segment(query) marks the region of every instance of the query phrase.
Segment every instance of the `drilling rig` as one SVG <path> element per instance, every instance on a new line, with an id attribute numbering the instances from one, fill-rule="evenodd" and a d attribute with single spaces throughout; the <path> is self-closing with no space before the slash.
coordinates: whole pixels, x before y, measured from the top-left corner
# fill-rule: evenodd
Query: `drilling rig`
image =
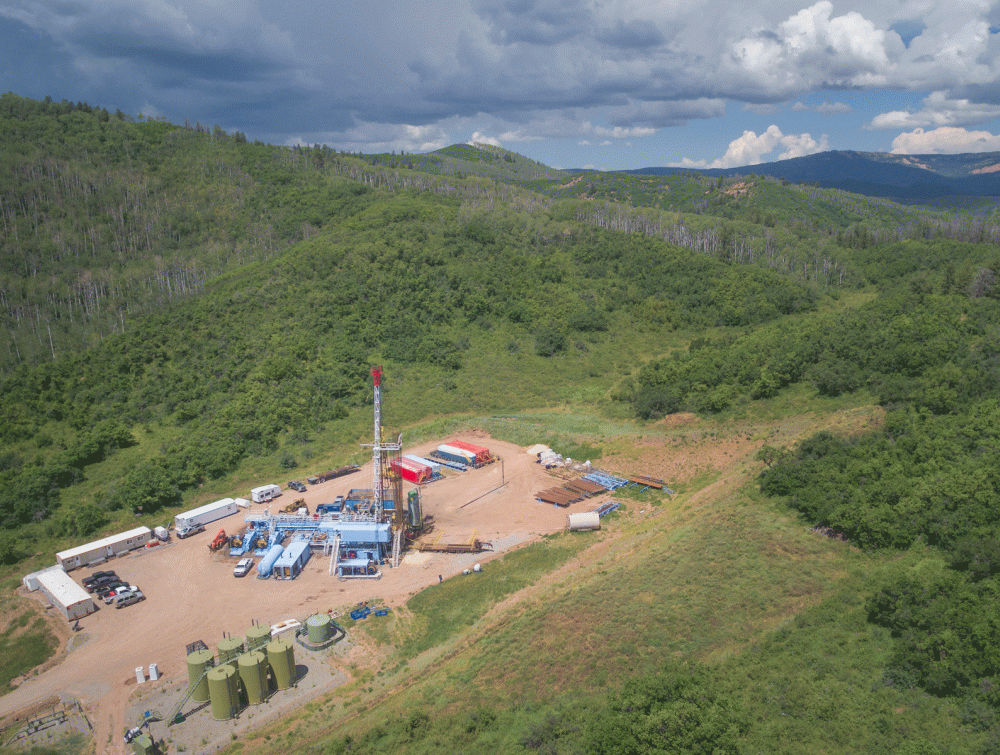
<path id="1" fill-rule="evenodd" d="M 373 380 L 374 428 L 373 444 L 363 444 L 372 446 L 373 472 L 373 509 L 391 523 L 393 535 L 392 563 L 393 567 L 398 566 L 402 545 L 403 533 L 407 520 L 406 504 L 402 494 L 402 478 L 399 472 L 399 463 L 402 447 L 402 433 L 398 436 L 395 443 L 383 442 L 381 422 L 381 398 L 382 366 L 372 367 L 371 373 Z"/>

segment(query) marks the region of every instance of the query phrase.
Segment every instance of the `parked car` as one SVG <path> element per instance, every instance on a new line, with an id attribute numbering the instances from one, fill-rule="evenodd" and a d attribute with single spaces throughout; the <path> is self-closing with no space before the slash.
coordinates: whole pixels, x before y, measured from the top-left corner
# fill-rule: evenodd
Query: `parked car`
<path id="1" fill-rule="evenodd" d="M 145 595 L 140 591 L 137 590 L 133 592 L 119 596 L 115 602 L 115 608 L 118 609 L 145 600 Z"/>
<path id="2" fill-rule="evenodd" d="M 97 596 L 103 600 L 104 599 L 119 588 L 127 586 L 127 583 L 120 580 L 115 581 L 102 586 L 94 591 Z"/>
<path id="3" fill-rule="evenodd" d="M 126 595 L 132 594 L 139 591 L 137 587 L 132 585 L 124 585 L 124 586 L 117 588 L 111 592 L 104 598 L 104 602 L 109 605 L 115 602 L 119 598 Z"/>
<path id="4" fill-rule="evenodd" d="M 317 477 L 312 476 L 307 478 L 307 483 L 310 485 L 316 485 L 320 483 L 320 479 Z"/>
<path id="5" fill-rule="evenodd" d="M 94 582 L 99 579 L 106 577 L 117 577 L 116 573 L 113 571 L 98 571 L 85 577 L 81 581 L 85 586 Z"/>
<path id="6" fill-rule="evenodd" d="M 200 523 L 196 523 L 176 532 L 178 539 L 183 539 L 197 533 L 205 531 L 204 525 Z"/>
<path id="7" fill-rule="evenodd" d="M 300 481 L 295 481 L 290 481 L 287 486 L 289 488 L 297 492 L 306 492 L 306 486 Z"/>
<path id="8" fill-rule="evenodd" d="M 240 560 L 236 565 L 233 572 L 235 577 L 242 577 L 249 573 L 254 564 L 254 560 L 251 556 Z"/>
<path id="9" fill-rule="evenodd" d="M 110 585 L 121 582 L 117 575 L 108 575 L 96 579 L 88 584 L 84 585 L 85 589 L 93 593 L 99 592 Z"/>

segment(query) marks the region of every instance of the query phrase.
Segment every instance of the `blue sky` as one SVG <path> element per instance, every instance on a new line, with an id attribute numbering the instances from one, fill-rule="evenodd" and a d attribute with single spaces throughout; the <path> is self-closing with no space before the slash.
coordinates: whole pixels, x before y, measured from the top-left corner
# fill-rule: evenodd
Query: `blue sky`
<path id="1" fill-rule="evenodd" d="M 324 143 L 342 150 L 422 152 L 469 140 L 495 144 L 557 167 L 634 168 L 648 166 L 735 167 L 838 148 L 905 153 L 1000 151 L 1000 3 L 917 0 L 832 1 L 828 0 L 725 0 L 337 0 L 30 0 L 0 0 L 0 88 L 28 97 L 80 100 L 133 114 L 214 125 L 277 144 Z"/>

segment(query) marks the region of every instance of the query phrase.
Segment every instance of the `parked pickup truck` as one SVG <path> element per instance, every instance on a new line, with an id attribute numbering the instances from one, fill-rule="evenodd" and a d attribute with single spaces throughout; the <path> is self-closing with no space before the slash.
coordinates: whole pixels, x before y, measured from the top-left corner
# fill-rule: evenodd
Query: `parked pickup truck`
<path id="1" fill-rule="evenodd" d="M 205 531 L 204 525 L 200 523 L 196 523 L 179 530 L 175 533 L 178 539 L 183 539 L 197 533 Z"/>
<path id="2" fill-rule="evenodd" d="M 251 556 L 240 560 L 234 568 L 234 577 L 243 577 L 250 571 L 254 564 L 254 560 Z"/>

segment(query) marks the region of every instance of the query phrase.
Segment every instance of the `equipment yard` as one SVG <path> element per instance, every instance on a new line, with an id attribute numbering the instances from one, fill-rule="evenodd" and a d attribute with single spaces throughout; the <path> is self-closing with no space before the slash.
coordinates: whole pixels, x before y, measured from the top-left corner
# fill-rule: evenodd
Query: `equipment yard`
<path id="1" fill-rule="evenodd" d="M 405 551 L 399 566 L 381 565 L 382 579 L 340 579 L 329 574 L 330 558 L 319 554 L 309 560 L 296 580 L 256 579 L 256 567 L 243 579 L 234 578 L 233 569 L 239 559 L 230 555 L 227 547 L 213 552 L 207 547 L 220 526 L 230 535 L 242 531 L 245 516 L 276 514 L 289 502 L 301 498 L 310 512 L 353 489 L 371 486 L 372 461 L 355 473 L 308 486 L 304 493 L 287 490 L 281 497 L 240 511 L 207 527 L 206 531 L 159 547 L 143 549 L 110 561 L 108 567 L 83 568 L 70 573 L 77 583 L 97 568 L 116 568 L 141 588 L 147 599 L 119 612 L 102 604 L 99 611 L 80 620 L 81 629 L 70 638 L 64 660 L 0 699 L 0 717 L 56 695 L 80 702 L 93 725 L 97 752 L 125 753 L 131 750 L 122 740 L 122 730 L 135 725 L 128 710 L 137 685 L 136 667 L 157 663 L 163 689 L 187 690 L 186 644 L 201 638 L 212 648 L 227 632 L 237 637 L 255 622 L 268 625 L 348 606 L 379 596 L 391 608 L 402 605 L 414 593 L 498 556 L 544 534 L 564 530 L 569 512 L 592 511 L 609 497 L 601 494 L 561 507 L 536 501 L 537 492 L 561 483 L 520 446 L 489 440 L 490 450 L 503 461 L 462 472 L 444 467 L 442 478 L 421 486 L 423 514 L 433 517 L 433 529 Z M 317 694 L 346 680 L 344 673 L 309 674 Z M 180 692 L 162 693 L 154 704 L 164 717 L 178 701 Z M 446 438 L 405 450 L 426 457 Z M 284 704 L 281 692 L 258 714 Z M 303 653 L 302 663 L 310 664 L 315 656 Z M 476 540 L 483 544 L 483 552 L 473 552 Z M 416 486 L 404 482 L 404 495 Z"/>

